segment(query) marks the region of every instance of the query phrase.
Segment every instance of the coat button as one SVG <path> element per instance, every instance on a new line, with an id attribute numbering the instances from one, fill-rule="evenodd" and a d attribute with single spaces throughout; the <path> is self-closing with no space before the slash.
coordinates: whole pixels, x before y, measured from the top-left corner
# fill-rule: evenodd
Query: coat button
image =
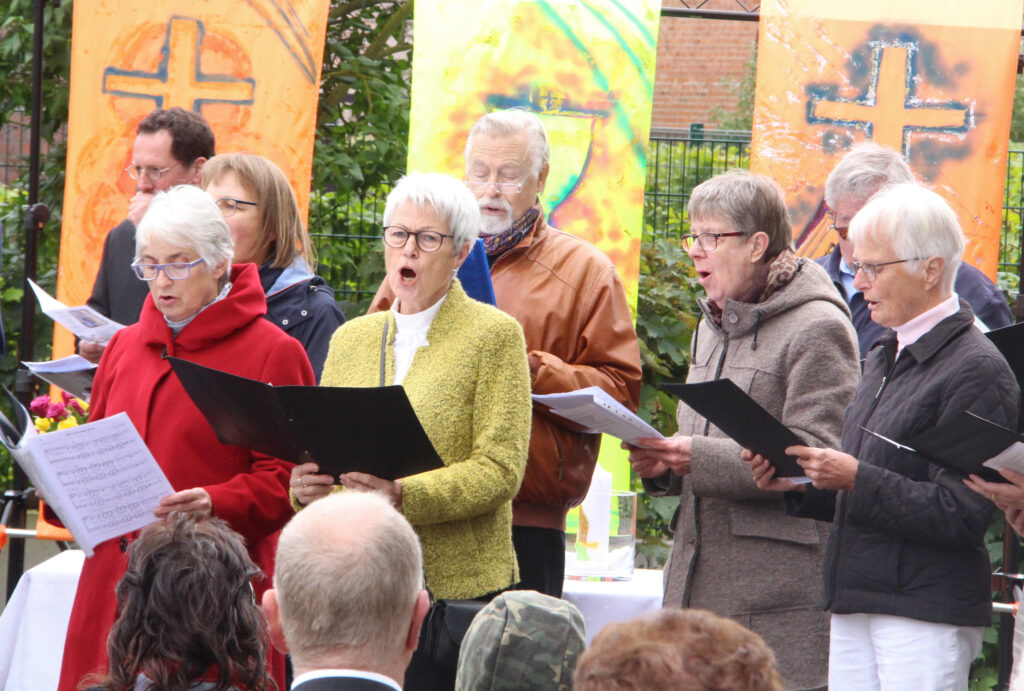
<path id="1" fill-rule="evenodd" d="M 729 323 L 733 324 L 737 323 L 738 319 L 738 315 L 735 313 L 729 313 L 727 318 L 728 318 Z"/>
<path id="2" fill-rule="evenodd" d="M 301 313 L 302 316 L 306 316 L 308 315 L 308 311 L 306 310 L 302 310 Z"/>
<path id="3" fill-rule="evenodd" d="M 287 318 L 286 318 L 282 320 L 282 325 L 288 325 L 289 321 Z"/>

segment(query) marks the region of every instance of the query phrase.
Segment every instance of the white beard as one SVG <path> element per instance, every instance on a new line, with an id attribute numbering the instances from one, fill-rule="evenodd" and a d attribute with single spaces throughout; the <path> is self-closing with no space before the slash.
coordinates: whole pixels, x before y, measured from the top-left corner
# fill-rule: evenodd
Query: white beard
<path id="1" fill-rule="evenodd" d="M 492 198 L 483 198 L 478 201 L 481 210 L 486 206 L 501 207 L 505 212 L 504 216 L 481 215 L 481 222 L 480 233 L 486 235 L 493 235 L 504 231 L 510 228 L 513 222 L 511 204 L 501 197 L 494 197 Z"/>

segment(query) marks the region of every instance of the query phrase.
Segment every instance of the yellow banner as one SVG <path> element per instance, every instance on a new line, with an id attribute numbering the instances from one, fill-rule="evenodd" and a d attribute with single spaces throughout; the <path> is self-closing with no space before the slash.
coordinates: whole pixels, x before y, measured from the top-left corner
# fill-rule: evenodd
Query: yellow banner
<path id="1" fill-rule="evenodd" d="M 823 3 L 818 0 L 767 0 L 761 4 L 751 168 L 774 177 L 786 191 L 800 253 L 810 257 L 826 253 L 837 239 L 822 217 L 827 174 L 852 145 L 868 139 L 903 152 L 918 180 L 943 196 L 957 212 L 968 243 L 963 259 L 996 278 L 1008 139 L 1020 38 L 1022 0 L 988 3 L 921 0 L 871 0 L 855 3 Z"/>
<path id="2" fill-rule="evenodd" d="M 69 305 L 83 304 L 91 292 L 106 233 L 124 219 L 135 182 L 123 170 L 129 165 L 136 126 L 152 109 L 178 106 L 200 112 L 213 127 L 218 152 L 252 151 L 272 159 L 289 176 L 304 213 L 308 204 L 320 72 L 329 0 L 174 0 L 159 2 L 136 0 L 78 0 L 74 3 L 67 165 L 57 297 Z M 70 333 L 59 327 L 55 333 L 54 358 L 74 351 Z"/>
<path id="3" fill-rule="evenodd" d="M 464 174 L 463 152 L 468 131 L 477 118 L 490 111 L 522 106 L 539 115 L 547 130 L 551 151 L 550 171 L 541 202 L 552 225 L 591 241 L 612 259 L 625 285 L 630 305 L 635 309 L 642 233 L 647 142 L 650 126 L 660 0 L 484 0 L 418 2 L 415 9 L 409 171 L 440 171 L 461 178 Z M 618 461 L 607 463 L 616 474 L 616 487 L 628 490 L 628 467 L 617 453 Z M 602 464 L 606 463 L 605 452 L 619 450 L 615 439 L 602 444 Z"/>

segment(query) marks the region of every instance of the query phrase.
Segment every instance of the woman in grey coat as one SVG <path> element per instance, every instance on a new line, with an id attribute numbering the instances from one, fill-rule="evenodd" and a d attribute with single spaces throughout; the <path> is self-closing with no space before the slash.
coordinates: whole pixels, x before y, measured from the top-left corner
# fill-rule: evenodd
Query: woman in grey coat
<path id="1" fill-rule="evenodd" d="M 688 383 L 728 378 L 811 445 L 839 447 L 842 415 L 859 380 L 858 351 L 848 308 L 824 271 L 812 261 L 796 257 L 792 249 L 791 228 L 782 192 L 771 179 L 734 170 L 709 180 L 694 189 L 688 206 L 692 233 L 683 239 L 708 297 L 699 302 L 703 313 L 693 336 Z M 741 456 L 741 447 L 685 405 L 678 405 L 678 435 L 666 440 L 639 440 L 644 446 L 627 445 L 631 463 L 650 494 L 680 494 L 680 506 L 674 521 L 675 539 L 665 578 L 665 606 L 699 607 L 734 619 L 763 637 L 776 654 L 787 689 L 817 689 L 826 685 L 829 623 L 817 605 L 827 527 L 815 521 L 787 516 L 777 495 L 759 490 Z"/>

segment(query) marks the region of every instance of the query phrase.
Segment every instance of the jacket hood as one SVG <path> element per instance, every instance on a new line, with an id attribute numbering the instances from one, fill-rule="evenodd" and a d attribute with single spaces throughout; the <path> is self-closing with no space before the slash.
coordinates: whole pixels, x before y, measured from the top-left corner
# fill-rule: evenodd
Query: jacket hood
<path id="1" fill-rule="evenodd" d="M 700 298 L 698 302 L 704 314 L 706 324 L 732 336 L 744 335 L 756 329 L 762 323 L 773 317 L 811 302 L 820 301 L 834 305 L 846 318 L 850 319 L 850 310 L 825 270 L 814 261 L 800 257 L 798 270 L 789 284 L 774 292 L 764 303 L 747 303 L 727 299 L 722 310 L 722 322 L 720 326 L 713 320 L 709 302 L 706 298 Z"/>

